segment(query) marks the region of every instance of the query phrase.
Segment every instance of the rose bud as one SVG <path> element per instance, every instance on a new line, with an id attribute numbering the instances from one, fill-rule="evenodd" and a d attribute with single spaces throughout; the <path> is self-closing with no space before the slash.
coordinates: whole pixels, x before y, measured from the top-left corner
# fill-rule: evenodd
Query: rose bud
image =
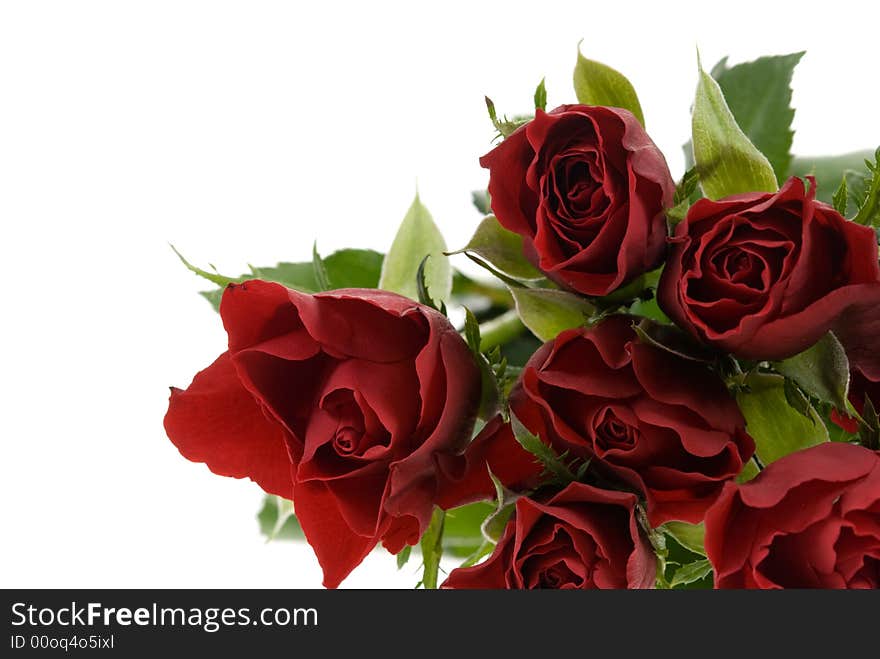
<path id="1" fill-rule="evenodd" d="M 662 263 L 667 233 L 665 209 L 671 205 L 675 187 L 663 156 L 631 112 L 618 108 L 565 104 L 548 113 L 537 109 L 535 118 L 507 138 L 479 162 L 490 171 L 489 189 L 493 211 L 502 226 L 524 237 L 525 255 L 532 263 L 560 285 L 590 296 L 604 296 Z"/>

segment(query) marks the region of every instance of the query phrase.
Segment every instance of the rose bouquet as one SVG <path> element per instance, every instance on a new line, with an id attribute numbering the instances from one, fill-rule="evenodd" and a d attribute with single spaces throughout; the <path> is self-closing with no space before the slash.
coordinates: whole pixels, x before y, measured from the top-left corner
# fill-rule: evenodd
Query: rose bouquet
<path id="1" fill-rule="evenodd" d="M 181 454 L 221 475 L 252 479 L 269 494 L 260 518 L 268 535 L 303 534 L 318 556 L 327 587 L 335 587 L 379 544 L 404 564 L 419 546 L 423 587 L 436 588 L 442 554 L 462 562 L 441 582 L 445 588 L 876 588 L 880 583 L 880 275 L 880 152 L 808 159 L 791 156 L 790 78 L 801 53 L 699 71 L 686 171 L 677 184 L 648 133 L 636 92 L 623 74 L 579 54 L 574 74 L 575 102 L 547 111 L 543 80 L 534 94 L 534 114 L 507 118 L 486 101 L 498 142 L 479 162 L 489 171 L 488 190 L 473 195 L 484 217 L 463 249 L 450 252 L 430 214 L 417 196 L 386 254 L 350 248 L 304 263 L 283 263 L 232 278 L 184 264 L 220 287 L 203 294 L 218 308 L 229 347 L 184 390 L 173 388 L 164 427 Z M 468 276 L 452 266 L 452 257 L 478 263 L 491 277 Z"/>

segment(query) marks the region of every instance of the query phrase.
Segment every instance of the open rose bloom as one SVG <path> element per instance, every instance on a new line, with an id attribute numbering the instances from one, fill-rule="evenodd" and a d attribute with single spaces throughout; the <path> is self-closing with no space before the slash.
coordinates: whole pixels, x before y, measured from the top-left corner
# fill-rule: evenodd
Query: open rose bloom
<path id="1" fill-rule="evenodd" d="M 725 78 L 739 67 L 717 69 L 718 82 L 701 70 L 692 117 L 694 166 L 675 184 L 664 156 L 647 132 L 636 92 L 621 73 L 579 57 L 575 81 L 578 101 L 547 110 L 543 82 L 530 115 L 501 120 L 488 102 L 498 141 L 478 162 L 488 171 L 487 192 L 474 195 L 483 217 L 463 252 L 487 272 L 457 272 L 438 228 L 417 196 L 387 254 L 352 248 L 231 278 L 187 266 L 221 287 L 211 292 L 229 341 L 185 389 L 173 387 L 164 423 L 167 436 L 183 456 L 223 476 L 252 479 L 265 493 L 270 535 L 299 528 L 319 559 L 326 587 L 335 588 L 374 550 L 396 554 L 398 565 L 418 572 L 426 589 L 878 588 L 880 574 L 880 152 L 834 180 L 792 169 L 788 133 L 769 138 L 759 124 L 738 128 L 736 113 L 756 102 Z M 735 75 L 751 75 L 748 62 Z"/>

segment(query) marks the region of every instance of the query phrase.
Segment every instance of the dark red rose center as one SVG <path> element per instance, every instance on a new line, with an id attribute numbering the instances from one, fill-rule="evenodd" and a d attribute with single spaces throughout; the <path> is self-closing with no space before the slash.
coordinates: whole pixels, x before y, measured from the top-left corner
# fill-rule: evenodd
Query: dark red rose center
<path id="1" fill-rule="evenodd" d="M 354 392 L 347 389 L 339 389 L 325 396 L 322 405 L 325 410 L 337 419 L 336 429 L 330 442 L 335 453 L 343 458 L 351 456 L 360 457 L 371 448 L 377 446 L 387 446 L 391 438 L 383 428 L 381 432 L 368 433 L 366 429 L 365 415 Z"/>
<path id="2" fill-rule="evenodd" d="M 538 579 L 539 587 L 545 589 L 559 589 L 569 584 L 576 584 L 579 580 L 578 576 L 562 561 L 559 561 L 548 568 L 542 571 Z"/>
<path id="3" fill-rule="evenodd" d="M 634 428 L 623 421 L 609 408 L 601 414 L 595 427 L 595 442 L 597 447 L 603 450 L 618 449 L 627 450 L 632 449 L 635 445 L 639 434 L 638 429 Z"/>
<path id="4" fill-rule="evenodd" d="M 556 523 L 551 526 L 547 525 L 537 529 L 529 539 L 532 543 L 521 561 L 521 572 L 524 586 L 529 589 L 540 589 L 581 588 L 589 582 L 592 571 L 591 563 L 595 553 L 595 545 L 590 538 L 584 538 L 581 543 L 581 548 L 592 552 L 588 557 L 580 554 L 568 530 L 563 525 Z"/>
<path id="5" fill-rule="evenodd" d="M 587 234 L 577 234 L 581 240 L 588 240 L 600 227 L 595 220 L 604 216 L 610 204 L 603 185 L 603 167 L 596 152 L 576 150 L 572 153 L 559 155 L 555 158 L 545 182 L 544 196 L 553 215 L 552 219 L 558 221 L 561 229 L 587 230 Z"/>
<path id="6" fill-rule="evenodd" d="M 722 258 L 721 271 L 731 282 L 744 284 L 755 289 L 761 289 L 761 275 L 764 269 L 764 262 L 754 254 L 740 249 L 732 249 L 723 254 Z"/>
<path id="7" fill-rule="evenodd" d="M 346 426 L 337 430 L 334 440 L 334 447 L 337 453 L 344 455 L 355 453 L 358 448 L 363 437 L 363 432 L 350 426 Z"/>

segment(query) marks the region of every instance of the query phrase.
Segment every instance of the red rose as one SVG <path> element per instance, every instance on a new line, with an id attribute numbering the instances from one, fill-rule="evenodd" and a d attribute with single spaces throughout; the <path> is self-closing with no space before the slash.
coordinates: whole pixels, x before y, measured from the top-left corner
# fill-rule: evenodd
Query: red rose
<path id="1" fill-rule="evenodd" d="M 517 500 L 515 511 L 493 553 L 485 562 L 474 567 L 454 569 L 442 587 L 453 589 L 524 589 L 547 588 L 574 589 L 638 589 L 654 587 L 657 573 L 656 557 L 636 518 L 637 497 L 629 493 L 599 489 L 576 481 L 544 503 L 524 497 Z"/>
<path id="2" fill-rule="evenodd" d="M 530 431 L 559 451 L 590 459 L 595 467 L 602 468 L 645 494 L 650 522 L 655 526 L 674 519 L 699 522 L 726 482 L 736 476 L 754 452 L 754 443 L 744 430 L 745 420 L 721 379 L 701 365 L 638 341 L 628 316 L 612 316 L 590 329 L 569 329 L 540 348 L 526 364 L 519 382 L 510 395 L 511 410 Z"/>
<path id="3" fill-rule="evenodd" d="M 664 209 L 671 205 L 675 187 L 664 158 L 632 113 L 624 109 L 581 105 L 563 105 L 548 113 L 537 109 L 535 119 L 516 131 L 479 161 L 490 173 L 489 190 L 494 214 L 504 227 L 523 236 L 526 256 L 552 280 L 587 295 L 603 296 L 661 263 L 667 234 Z"/>
<path id="4" fill-rule="evenodd" d="M 880 588 L 880 455 L 860 446 L 843 443 L 826 443 L 787 455 L 768 466 L 753 480 L 743 485 L 729 484 L 705 518 L 705 548 L 715 571 L 715 588 Z"/>
<path id="5" fill-rule="evenodd" d="M 293 498 L 298 519 L 323 568 L 325 585 L 335 588 L 380 540 L 392 553 L 417 542 L 429 521 L 438 489 L 436 462 L 439 455 L 460 453 L 470 436 L 479 399 L 480 375 L 466 344 L 442 314 L 410 300 L 384 291 L 351 289 L 308 295 L 271 283 L 256 280 L 227 287 L 219 310 L 229 337 L 229 351 L 196 377 L 187 391 L 173 390 L 165 423 L 168 435 L 186 458 L 207 463 L 214 472 L 238 477 L 249 476 L 270 492 Z"/>
<path id="6" fill-rule="evenodd" d="M 877 288 L 880 281 L 877 244 L 873 230 L 845 220 L 835 209 L 815 200 L 815 181 L 807 192 L 801 178 L 790 178 L 777 193 L 752 193 L 736 195 L 717 201 L 701 199 L 692 206 L 685 219 L 676 228 L 670 253 L 658 287 L 658 304 L 675 322 L 701 340 L 746 359 L 785 359 L 809 347 L 834 325 L 841 313 Z"/>

